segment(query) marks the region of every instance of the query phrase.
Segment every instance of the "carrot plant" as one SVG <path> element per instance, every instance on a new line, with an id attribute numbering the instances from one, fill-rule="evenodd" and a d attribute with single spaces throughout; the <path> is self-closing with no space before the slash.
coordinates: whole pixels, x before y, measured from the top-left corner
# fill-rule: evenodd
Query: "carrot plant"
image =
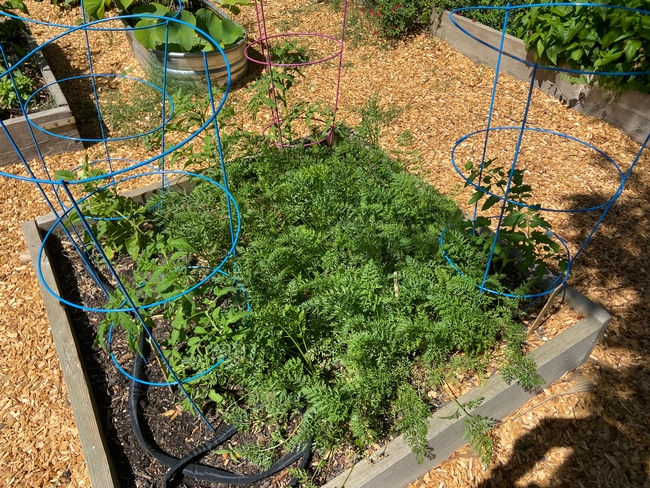
<path id="1" fill-rule="evenodd" d="M 440 379 L 450 374 L 450 361 L 464 356 L 480 376 L 491 359 L 497 356 L 512 378 L 531 388 L 539 383 L 534 363 L 521 353 L 523 327 L 513 319 L 518 307 L 514 300 L 479 294 L 475 286 L 449 268 L 439 249 L 439 235 L 447 226 L 462 232 L 464 223 L 457 207 L 420 178 L 409 173 L 383 151 L 348 129 L 339 131 L 333 147 L 288 148 L 281 150 L 251 136 L 239 155 L 227 164 L 229 187 L 242 211 L 242 235 L 237 248 L 237 266 L 226 269 L 236 280 L 220 279 L 168 304 L 145 311 L 145 320 L 160 331 L 167 356 L 182 378 L 225 358 L 222 364 L 199 383 L 187 385 L 194 395 L 204 395 L 197 403 L 207 409 L 217 408 L 228 420 L 249 429 L 262 422 L 279 427 L 272 442 L 276 449 L 255 442 L 237 448 L 234 458 L 244 456 L 260 464 L 270 466 L 282 450 L 289 451 L 311 438 L 316 448 L 326 450 L 349 441 L 359 450 L 392 434 L 403 433 L 419 460 L 425 455 L 427 418 L 436 408 L 427 393 L 440 385 Z M 199 179 L 192 194 L 165 193 L 136 213 L 133 233 L 138 248 L 112 245 L 135 264 L 131 289 L 139 303 L 149 303 L 187 286 L 194 268 L 218 262 L 230 238 L 223 194 Z M 105 320 L 139 335 L 129 314 L 114 312 Z M 113 225 L 111 220 L 101 236 L 103 243 L 110 242 Z M 509 354 L 496 353 L 503 339 Z M 124 299 L 119 293 L 110 299 L 116 304 Z M 217 176 L 219 169 L 208 169 L 205 174 Z"/>

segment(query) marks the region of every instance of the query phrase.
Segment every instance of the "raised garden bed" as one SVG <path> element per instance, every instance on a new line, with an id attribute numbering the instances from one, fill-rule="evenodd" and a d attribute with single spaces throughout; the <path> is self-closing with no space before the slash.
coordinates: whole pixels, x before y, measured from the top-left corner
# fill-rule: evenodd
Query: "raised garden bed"
<path id="1" fill-rule="evenodd" d="M 108 487 L 119 486 L 112 464 L 92 393 L 76 343 L 76 339 L 66 309 L 40 286 L 78 427 L 92 483 L 94 487 Z M 325 484 L 324 488 L 341 488 L 345 482 L 346 488 L 393 488 L 406 486 L 437 465 L 465 443 L 461 436 L 463 417 L 456 420 L 440 419 L 455 412 L 456 406 L 452 404 L 435 413 L 429 421 L 428 454 L 424 462 L 419 465 L 405 439 L 398 437 L 368 459 L 361 461 L 354 468 Z M 603 333 L 609 321 L 607 313 L 568 286 L 565 291 L 567 302 L 586 317 L 536 350 L 533 354 L 541 374 L 548 385 L 584 362 Z M 486 399 L 474 413 L 491 418 L 502 419 L 534 396 L 515 384 L 507 385 L 499 375 L 494 375 L 482 388 L 473 390 L 460 398 L 460 402 L 465 403 L 481 395 Z M 37 259 L 44 232 L 54 224 L 55 218 L 51 215 L 24 223 L 24 230 L 32 259 Z M 56 278 L 48 258 L 42 265 L 45 280 L 56 291 Z M 131 193 L 131 196 L 145 198 L 160 185 L 153 185 Z"/>
<path id="2" fill-rule="evenodd" d="M 621 130 L 636 142 L 643 143 L 647 138 L 650 125 L 650 95 L 634 91 L 626 91 L 614 101 L 608 100 L 609 96 L 601 87 L 570 83 L 563 74 L 554 71 L 540 70 L 536 74 L 535 87 L 561 101 L 578 112 L 599 118 Z M 495 68 L 498 56 L 498 52 L 470 37 L 453 24 L 449 17 L 449 10 L 438 14 L 434 14 L 431 29 L 433 35 L 445 41 L 452 47 L 475 62 Z M 462 28 L 491 46 L 500 46 L 501 32 L 464 17 L 457 15 L 453 18 Z M 504 54 L 501 60 L 500 71 L 520 80 L 530 83 L 532 68 Z M 533 54 L 526 51 L 524 41 L 510 35 L 506 34 L 502 51 L 534 63 Z"/>
<path id="3" fill-rule="evenodd" d="M 32 124 L 52 133 L 66 136 L 66 138 L 56 137 L 37 129 L 32 128 L 36 142 L 36 146 L 30 132 L 29 124 L 24 116 L 12 118 L 4 121 L 3 123 L 20 152 L 27 162 L 39 157 L 38 146 L 41 155 L 46 156 L 54 155 L 83 149 L 83 144 L 78 140 L 79 135 L 74 118 L 67 101 L 56 80 L 41 50 L 34 52 L 34 59 L 40 70 L 45 84 L 46 85 L 53 101 L 54 107 L 43 111 L 28 114 Z M 23 162 L 14 148 L 4 130 L 0 130 L 0 166 L 8 165 Z M 34 50 L 38 46 L 30 35 L 29 40 L 29 49 Z"/>

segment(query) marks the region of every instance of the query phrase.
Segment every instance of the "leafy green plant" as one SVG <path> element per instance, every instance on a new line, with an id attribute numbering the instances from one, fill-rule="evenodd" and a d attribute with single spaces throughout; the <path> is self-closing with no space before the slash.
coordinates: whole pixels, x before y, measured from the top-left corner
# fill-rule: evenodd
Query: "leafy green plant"
<path id="1" fill-rule="evenodd" d="M 553 66 L 562 66 L 567 64 L 573 69 L 584 71 L 613 72 L 630 72 L 649 71 L 650 62 L 646 54 L 650 46 L 650 17 L 641 13 L 610 7 L 565 6 L 559 5 L 550 7 L 538 7 L 527 9 L 522 18 L 518 36 L 525 41 L 527 49 L 534 52 L 535 58 Z M 638 90 L 646 93 L 650 92 L 650 84 L 647 76 L 632 76 L 626 77 L 617 77 L 605 76 L 598 78 L 597 82 L 606 90 L 610 90 L 618 94 L 624 89 Z M 637 8 L 647 8 L 647 3 L 637 0 L 613 0 L 610 5 Z M 580 82 L 597 81 L 591 77 L 579 79 Z"/>
<path id="2" fill-rule="evenodd" d="M 491 430 L 498 422 L 493 419 L 474 415 L 469 415 L 463 426 L 463 438 L 468 441 L 473 450 L 477 453 L 483 465 L 484 469 L 487 469 L 494 456 L 494 441 L 490 435 Z"/>
<path id="3" fill-rule="evenodd" d="M 13 80 L 7 75 L 0 78 L 0 109 L 4 110 L 19 107 L 21 103 L 25 103 L 35 90 L 36 86 L 36 82 L 22 74 L 20 70 L 13 71 Z M 0 62 L 0 77 L 6 70 Z"/>
<path id="4" fill-rule="evenodd" d="M 194 26 L 210 35 L 223 49 L 238 43 L 244 36 L 244 32 L 241 26 L 212 9 L 205 6 L 201 3 L 187 0 L 182 1 L 183 8 L 178 19 L 190 25 L 178 23 L 167 23 L 164 19 L 177 15 L 178 4 L 170 0 L 167 4 L 126 0 L 90 0 L 84 2 L 84 9 L 91 20 L 104 18 L 106 9 L 114 5 L 122 11 L 132 15 L 144 14 L 159 16 L 161 19 L 145 18 L 138 20 L 128 19 L 129 23 L 136 28 L 133 33 L 140 44 L 149 49 L 163 49 L 166 42 L 170 52 L 189 52 L 214 51 L 214 46 L 203 36 L 198 34 Z M 250 0 L 219 0 L 215 2 L 221 7 L 235 13 L 239 12 L 239 6 L 250 5 Z"/>
<path id="5" fill-rule="evenodd" d="M 490 435 L 491 431 L 498 423 L 496 420 L 470 413 L 470 411 L 480 406 L 484 402 L 484 397 L 479 397 L 474 400 L 464 403 L 459 402 L 449 387 L 449 389 L 458 408 L 452 415 L 440 418 L 448 420 L 452 420 L 459 419 L 464 414 L 466 418 L 463 425 L 463 438 L 469 443 L 471 448 L 476 452 L 486 470 L 494 456 L 494 441 Z"/>
<path id="6" fill-rule="evenodd" d="M 492 233 L 488 232 L 491 222 L 487 217 L 479 216 L 470 224 L 474 240 L 486 253 L 494 247 L 493 269 L 497 275 L 502 275 L 508 266 L 516 265 L 520 272 L 526 272 L 535 264 L 539 278 L 545 274 L 549 260 L 553 261 L 562 273 L 566 268 L 566 260 L 560 257 L 560 246 L 549 234 L 551 226 L 540 214 L 538 205 L 523 206 L 531 196 L 532 187 L 524 183 L 524 169 L 514 169 L 509 173 L 501 166 L 494 166 L 495 159 L 491 159 L 478 166 L 471 161 L 465 164 L 465 169 L 470 172 L 466 186 L 480 179 L 481 189 L 476 188 L 468 203 L 472 205 L 483 201 L 480 211 L 485 211 L 504 201 L 493 193 L 504 195 L 508 189 L 508 199 L 503 210 L 497 242 Z M 512 202 L 516 201 L 523 205 L 518 205 Z M 511 185 L 507 184 L 511 176 Z"/>
<path id="7" fill-rule="evenodd" d="M 372 96 L 365 105 L 357 110 L 361 117 L 361 121 L 357 129 L 360 136 L 369 144 L 373 146 L 379 146 L 379 141 L 382 131 L 389 126 L 392 121 L 399 117 L 403 110 L 394 106 L 390 106 L 386 108 L 381 108 L 379 102 L 379 92 L 375 91 Z"/>
<path id="8" fill-rule="evenodd" d="M 527 4 L 532 2 L 529 0 L 441 0 L 434 3 L 438 14 L 442 14 L 443 10 L 451 11 L 458 8 L 475 7 L 479 7 L 475 9 L 463 11 L 458 14 L 464 17 L 468 18 L 492 28 L 498 31 L 502 31 L 506 10 L 504 9 L 481 9 L 480 7 L 487 6 L 494 7 L 505 7 L 509 5 L 513 7 Z M 520 25 L 518 10 L 511 10 L 509 16 L 507 30 L 508 34 L 515 35 Z"/>
<path id="9" fill-rule="evenodd" d="M 193 228 L 199 232 L 196 205 L 207 205 L 214 201 L 214 195 L 203 199 L 184 200 L 184 195 L 178 195 L 175 208 L 165 209 L 165 195 L 154 196 L 144 206 L 130 198 L 117 194 L 113 188 L 100 187 L 102 179 L 84 185 L 84 190 L 92 194 L 80 204 L 85 218 L 91 220 L 92 233 L 101 244 L 102 251 L 109 260 L 118 260 L 123 266 L 131 266 L 131 272 L 120 278 L 130 296 L 138 306 L 161 302 L 182 293 L 203 277 L 206 269 L 217 264 L 215 256 L 223 255 L 230 231 L 219 224 L 220 233 L 216 234 L 204 231 L 181 237 L 189 219 L 193 219 Z M 239 340 L 248 312 L 240 290 L 229 278 L 219 275 L 211 282 L 173 301 L 142 310 L 140 314 L 150 331 L 157 327 L 153 317 L 160 317 L 166 320 L 164 339 L 160 339 L 166 359 L 182 379 L 207 369 L 223 356 L 227 342 Z M 120 311 L 126 304 L 125 295 L 115 284 L 89 235 L 84 234 L 84 243 L 105 278 L 114 289 L 108 298 L 107 308 L 116 309 L 106 314 L 100 325 L 96 344 L 106 348 L 106 336 L 111 325 L 125 332 L 124 338 L 133 350 L 138 350 L 137 341 L 142 331 L 142 323 L 130 313 Z M 86 162 L 76 173 L 62 170 L 56 172 L 55 178 L 66 180 L 90 178 L 103 175 L 103 169 L 93 168 Z M 199 384 L 186 387 L 201 398 L 201 405 L 209 399 L 215 401 L 218 397 L 213 388 Z M 77 225 L 82 218 L 75 212 L 71 212 L 67 225 Z M 212 244 L 201 248 L 195 244 L 207 241 Z M 171 373 L 164 371 L 170 382 Z M 208 224 L 211 220 L 207 218 L 201 223 Z"/>
<path id="10" fill-rule="evenodd" d="M 393 39 L 401 37 L 416 30 L 424 28 L 428 25 L 433 8 L 433 2 L 430 0 L 364 0 L 362 3 L 364 12 L 374 19 L 377 26 L 377 33 L 386 38 Z"/>
<path id="11" fill-rule="evenodd" d="M 29 15 L 27 8 L 22 0 L 10 0 L 0 4 L 0 15 L 3 19 L 0 23 L 0 44 L 2 48 L 3 54 L 0 58 L 0 111 L 18 108 L 31 96 L 37 85 L 35 80 L 26 76 L 19 69 L 12 72 L 13 80 L 6 72 L 8 67 L 15 63 L 25 54 L 29 51 L 25 44 L 26 26 L 21 20 L 1 15 L 2 12 L 16 14 L 16 11 Z"/>
<path id="12" fill-rule="evenodd" d="M 0 40 L 4 43 L 11 39 L 14 34 L 16 29 L 22 30 L 26 29 L 24 23 L 19 19 L 15 19 L 10 17 L 2 16 L 3 20 L 0 24 Z M 22 0 L 6 0 L 5 2 L 0 4 L 0 13 L 5 13 L 16 14 L 16 11 L 20 12 L 26 15 L 29 15 L 28 9 Z"/>
<path id="13" fill-rule="evenodd" d="M 299 77 L 303 77 L 300 67 L 290 65 L 308 62 L 309 58 L 306 50 L 293 41 L 282 40 L 282 43 L 269 47 L 269 54 L 272 62 L 283 66 L 275 66 L 270 70 L 266 71 L 260 78 L 250 85 L 249 92 L 253 93 L 247 105 L 247 109 L 251 114 L 256 121 L 260 108 L 267 107 L 274 111 L 279 119 L 275 121 L 269 128 L 269 135 L 272 140 L 286 144 L 294 144 L 297 139 L 302 137 L 304 141 L 320 140 L 330 130 L 333 120 L 333 112 L 330 106 L 324 102 L 304 102 L 290 103 L 288 96 L 292 87 L 299 83 Z"/>
<path id="14" fill-rule="evenodd" d="M 237 251 L 237 268 L 229 268 L 238 285 L 225 276 L 163 306 L 153 307 L 144 314 L 145 322 L 162 334 L 165 356 L 184 378 L 227 356 L 222 365 L 198 382 L 188 385 L 200 406 L 217 405 L 226 418 L 249 430 L 261 422 L 279 426 L 277 436 L 267 445 L 238 446 L 235 454 L 267 465 L 279 450 L 290 451 L 311 437 L 316 447 L 327 450 L 346 440 L 360 449 L 391 434 L 403 433 L 420 460 L 425 455 L 427 419 L 434 408 L 426 393 L 448 369 L 449 359 L 462 356 L 476 366 L 495 351 L 501 338 L 513 339 L 513 350 L 522 348 L 516 331 L 524 329 L 513 320 L 518 304 L 513 300 L 481 295 L 474 286 L 447 266 L 438 246 L 440 231 L 449 226 L 462 232 L 462 215 L 455 205 L 372 144 L 342 128 L 333 147 L 287 148 L 283 150 L 251 136 L 240 154 L 228 163 L 229 186 L 242 210 L 243 232 Z M 215 265 L 229 241 L 229 225 L 219 209 L 225 209 L 224 194 L 199 180 L 191 194 L 164 192 L 142 208 L 103 189 L 84 202 L 88 215 L 102 211 L 131 217 L 117 220 L 94 219 L 93 229 L 116 262 L 133 266 L 127 289 L 139 305 L 170 297 L 196 279 L 196 269 Z M 112 322 L 133 348 L 141 327 L 128 313 L 111 312 L 102 325 L 99 343 Z M 511 355 L 513 375 L 527 371 L 521 356 Z M 115 291 L 109 303 L 119 307 L 125 298 Z M 59 178 L 70 179 L 76 175 L 59 173 Z M 98 170 L 84 167 L 85 175 Z"/>

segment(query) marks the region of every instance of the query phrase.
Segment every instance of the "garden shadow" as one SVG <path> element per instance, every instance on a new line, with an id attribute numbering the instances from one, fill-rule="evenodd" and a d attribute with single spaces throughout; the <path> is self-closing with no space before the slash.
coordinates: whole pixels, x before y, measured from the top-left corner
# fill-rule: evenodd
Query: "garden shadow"
<path id="1" fill-rule="evenodd" d="M 650 487 L 650 362 L 648 352 L 650 348 L 649 305 L 650 282 L 646 252 L 650 245 L 650 238 L 646 234 L 650 209 L 650 188 L 644 175 L 630 180 L 630 189 L 612 206 L 601 227 L 594 234 L 574 267 L 577 282 L 588 297 L 603 306 L 614 318 L 601 342 L 602 347 L 597 359 L 587 366 L 589 380 L 596 385 L 584 402 L 566 400 L 563 418 L 545 418 L 535 427 L 516 440 L 510 460 L 492 470 L 488 479 L 479 484 L 479 488 L 516 486 L 617 487 Z M 553 458 L 552 451 L 557 448 L 569 449 L 570 453 L 553 472 L 553 480 L 523 484 L 518 480 Z M 568 225 L 576 232 L 575 243 L 584 242 L 592 229 L 595 218 L 586 214 L 572 214 Z M 610 197 L 601 191 L 571 195 L 569 204 L 575 207 L 597 205 Z"/>
<path id="2" fill-rule="evenodd" d="M 606 486 L 611 487 L 650 487 L 650 476 L 645 467 L 650 461 L 650 453 L 641 447 L 648 442 L 643 440 L 648 428 L 646 419 L 650 418 L 650 394 L 643 388 L 641 378 L 648 378 L 650 372 L 647 367 L 640 366 L 621 370 L 604 367 L 600 368 L 596 381 L 597 385 L 588 406 L 591 414 L 588 418 L 575 419 L 567 418 L 558 419 L 546 418 L 516 441 L 513 454 L 507 463 L 492 470 L 490 477 L 477 486 L 482 488 L 518 486 L 537 487 L 543 486 L 534 481 L 526 485 L 516 483 L 525 473 L 534 471 L 535 467 L 546 462 L 550 452 L 556 448 L 568 448 L 573 452 L 554 470 L 553 483 L 549 486 L 584 487 Z M 639 419 L 639 424 L 630 422 L 633 417 Z M 576 402 L 573 409 L 582 409 Z"/>
<path id="3" fill-rule="evenodd" d="M 98 352 L 95 343 L 96 337 L 91 320 L 100 320 L 99 314 L 89 315 L 77 308 L 68 306 L 67 310 L 74 327 L 74 331 L 83 364 L 82 366 L 88 377 L 88 381 L 92 386 L 91 394 L 94 400 L 95 410 L 101 420 L 101 424 L 112 461 L 121 483 L 125 487 L 137 486 L 136 480 L 114 424 L 111 420 L 115 409 L 121 409 L 125 407 L 125 399 L 120 406 L 114 402 L 112 396 L 112 391 L 117 388 L 125 388 L 126 380 L 121 385 L 117 385 L 108 378 L 104 371 L 104 367 L 100 364 Z M 49 239 L 47 246 L 58 277 L 58 282 L 63 291 L 62 296 L 69 301 L 75 303 L 84 303 L 79 290 L 82 288 L 73 264 L 64 250 L 61 241 L 57 239 Z M 103 306 L 104 302 L 96 293 L 94 306 Z"/>
<path id="4" fill-rule="evenodd" d="M 82 139 L 97 139 L 107 136 L 109 131 L 105 125 L 100 126 L 94 99 L 92 82 L 90 78 L 75 78 L 58 83 L 67 101 L 71 111 L 76 121 L 77 128 Z M 57 80 L 85 75 L 86 71 L 75 67 L 70 63 L 64 51 L 55 42 L 45 46 L 44 51 L 51 69 Z M 94 143 L 83 142 L 86 147 Z M 102 136 L 102 127 L 104 132 Z"/>

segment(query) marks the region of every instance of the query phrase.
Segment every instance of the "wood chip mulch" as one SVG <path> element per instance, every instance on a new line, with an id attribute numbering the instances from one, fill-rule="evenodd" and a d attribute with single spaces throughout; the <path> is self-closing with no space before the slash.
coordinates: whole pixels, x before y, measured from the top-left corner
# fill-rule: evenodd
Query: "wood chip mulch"
<path id="1" fill-rule="evenodd" d="M 461 449 L 410 488 L 504 487 L 650 487 L 650 306 L 650 261 L 650 162 L 644 156 L 618 201 L 574 267 L 569 283 L 613 314 L 611 325 L 589 360 L 580 370 L 553 384 L 503 422 L 493 433 L 498 441 L 497 457 L 487 471 L 468 448 Z M 20 223 L 48 211 L 33 186 L 4 178 L 0 198 L 0 382 L 0 478 L 5 486 L 36 487 L 90 486 L 89 479 L 32 265 L 28 260 Z M 450 155 L 455 140 L 486 125 L 494 71 L 475 64 L 435 38 L 423 33 L 388 47 L 376 38 L 370 18 L 351 4 L 344 57 L 338 118 L 353 126 L 359 122 L 358 110 L 377 91 L 382 107 L 398 107 L 402 114 L 384 131 L 380 144 L 406 161 L 409 168 L 464 205 L 468 196 L 451 164 Z M 567 146 L 551 136 L 527 138 L 522 161 L 539 202 L 560 209 L 607 200 L 617 184 L 615 172 L 578 146 Z M 626 169 L 640 147 L 619 131 L 597 119 L 580 115 L 540 92 L 535 92 L 530 115 L 532 124 L 576 136 L 607 152 Z M 269 33 L 304 30 L 338 34 L 341 16 L 324 3 L 308 3 L 303 0 L 280 0 L 266 6 Z M 121 36 L 93 39 L 92 50 L 99 71 L 139 73 Z M 511 125 L 521 116 L 527 85 L 501 75 L 493 125 Z M 308 69 L 292 96 L 326 100 L 332 97 L 336 63 L 323 63 Z M 84 71 L 85 49 L 81 35 L 76 39 L 63 39 L 51 64 L 57 74 Z M 568 240 L 573 252 L 589 232 L 594 218 L 563 214 L 550 215 L 555 230 Z M 240 126 L 257 131 L 264 123 L 264 116 L 254 123 L 246 113 L 247 87 L 259 71 L 253 70 L 230 95 Z M 81 16 L 78 7 L 67 10 L 27 0 L 32 17 L 73 25 Z M 72 169 L 84 158 L 82 152 L 51 158 L 50 164 Z M 493 153 L 506 161 L 514 145 L 505 135 Z M 256 31 L 252 9 L 242 13 L 242 22 L 254 39 Z M 33 30 L 41 42 L 59 31 L 41 26 Z M 475 142 L 461 148 L 460 158 L 470 157 Z"/>

